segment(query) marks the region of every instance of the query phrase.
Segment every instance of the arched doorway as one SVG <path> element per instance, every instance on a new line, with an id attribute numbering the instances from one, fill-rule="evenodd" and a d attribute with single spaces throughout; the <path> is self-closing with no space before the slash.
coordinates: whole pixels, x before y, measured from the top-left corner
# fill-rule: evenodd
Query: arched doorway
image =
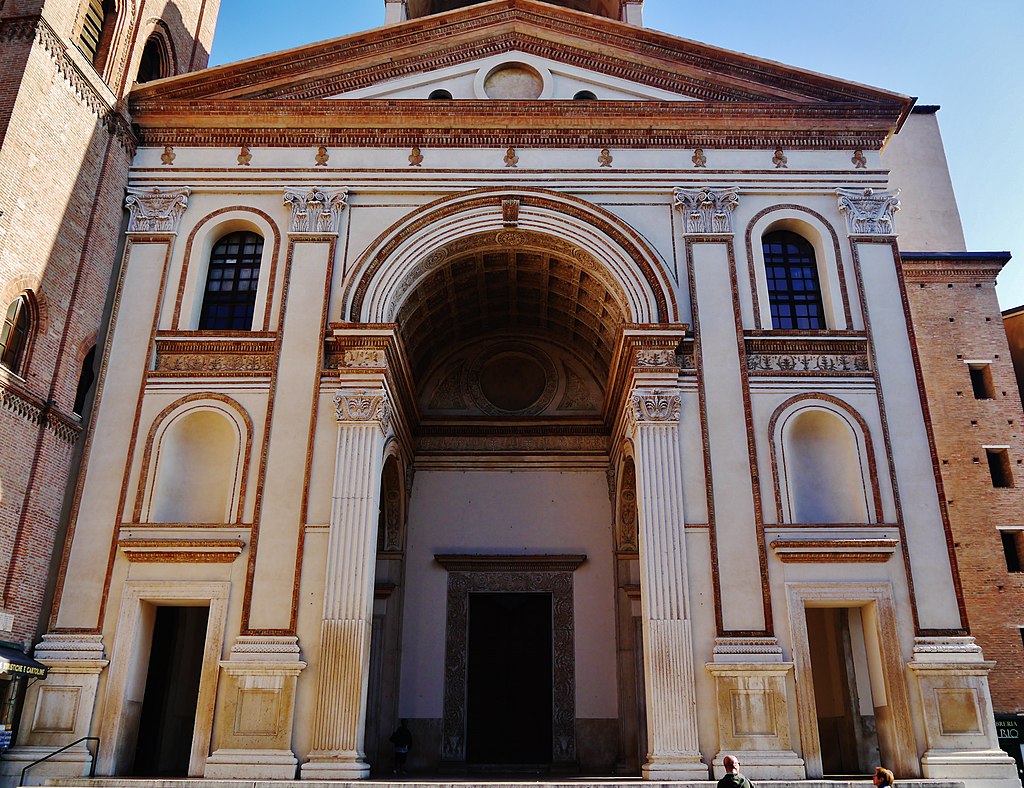
<path id="1" fill-rule="evenodd" d="M 613 465 L 637 367 L 651 367 L 668 381 L 678 374 L 676 350 L 684 328 L 675 324 L 676 304 L 662 264 L 633 231 L 599 208 L 552 192 L 473 192 L 427 206 L 379 238 L 359 263 L 344 295 L 347 323 L 338 328 L 350 347 L 359 333 L 388 332 L 387 374 L 392 395 L 408 422 L 416 479 L 410 498 L 406 547 L 399 716 L 409 719 L 416 743 L 409 765 L 413 771 L 444 767 L 507 771 L 559 769 L 611 774 L 618 763 L 634 763 L 638 734 L 634 713 L 631 739 L 622 735 L 618 661 L 625 658 L 634 670 L 638 655 L 616 649 L 620 605 Z M 503 746 L 525 730 L 540 732 L 530 746 Z"/>

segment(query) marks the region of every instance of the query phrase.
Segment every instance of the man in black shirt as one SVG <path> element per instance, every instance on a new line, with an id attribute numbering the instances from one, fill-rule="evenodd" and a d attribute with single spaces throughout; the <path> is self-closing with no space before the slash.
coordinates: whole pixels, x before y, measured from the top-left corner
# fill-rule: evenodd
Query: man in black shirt
<path id="1" fill-rule="evenodd" d="M 744 776 L 739 771 L 739 762 L 737 758 L 731 755 L 726 755 L 723 759 L 723 766 L 726 772 L 724 777 L 718 781 L 717 788 L 753 788 L 752 783 Z"/>

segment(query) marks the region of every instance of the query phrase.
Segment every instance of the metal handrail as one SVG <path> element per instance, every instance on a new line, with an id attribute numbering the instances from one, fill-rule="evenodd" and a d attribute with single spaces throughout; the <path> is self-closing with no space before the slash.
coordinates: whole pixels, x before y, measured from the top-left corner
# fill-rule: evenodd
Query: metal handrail
<path id="1" fill-rule="evenodd" d="M 86 736 L 79 739 L 27 765 L 21 772 L 20 786 L 24 786 L 27 773 L 33 767 L 83 742 L 92 741 L 96 742 L 96 754 L 91 758 L 89 774 L 90 779 L 95 776 L 95 765 L 100 741 L 99 737 Z"/>

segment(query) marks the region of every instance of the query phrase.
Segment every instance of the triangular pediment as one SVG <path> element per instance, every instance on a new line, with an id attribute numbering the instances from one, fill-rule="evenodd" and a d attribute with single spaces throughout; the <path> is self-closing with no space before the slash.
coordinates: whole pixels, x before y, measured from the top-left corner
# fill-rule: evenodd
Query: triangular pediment
<path id="1" fill-rule="evenodd" d="M 495 0 L 466 8 L 247 60 L 142 86 L 133 93 L 133 100 L 322 100 L 337 97 L 387 97 L 399 83 L 414 84 L 503 54 L 520 53 L 543 60 L 566 74 L 627 89 L 622 96 L 665 100 L 686 99 L 710 102 L 812 102 L 910 104 L 904 96 L 822 75 L 533 0 Z"/>

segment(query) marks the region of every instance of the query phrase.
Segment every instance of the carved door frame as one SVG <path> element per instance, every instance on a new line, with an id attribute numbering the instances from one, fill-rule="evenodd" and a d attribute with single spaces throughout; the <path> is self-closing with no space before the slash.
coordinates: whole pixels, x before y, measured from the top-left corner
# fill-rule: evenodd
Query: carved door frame
<path id="1" fill-rule="evenodd" d="M 531 592 L 550 593 L 552 598 L 552 690 L 552 765 L 575 765 L 577 760 L 575 730 L 575 651 L 573 573 L 586 559 L 586 555 L 537 555 L 527 556 L 487 555 L 435 555 L 435 560 L 448 571 L 446 629 L 444 701 L 442 731 L 442 762 L 448 764 L 464 764 L 466 756 L 467 687 L 469 616 L 469 594 L 483 592 L 504 593 Z"/>

